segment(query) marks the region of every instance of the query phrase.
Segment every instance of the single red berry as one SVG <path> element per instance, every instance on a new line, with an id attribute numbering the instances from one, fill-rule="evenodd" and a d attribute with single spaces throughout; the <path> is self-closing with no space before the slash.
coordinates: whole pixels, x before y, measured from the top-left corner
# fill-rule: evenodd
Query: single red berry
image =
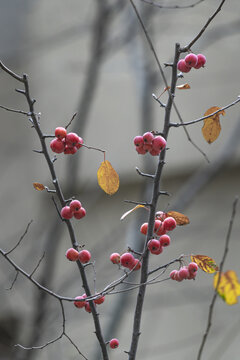
<path id="1" fill-rule="evenodd" d="M 161 136 L 157 136 L 153 139 L 152 143 L 152 147 L 154 150 L 161 151 L 166 147 L 166 140 Z"/>
<path id="2" fill-rule="evenodd" d="M 187 267 L 183 267 L 179 270 L 178 275 L 179 273 L 179 278 L 184 279 L 188 279 L 189 275 L 189 271 Z"/>
<path id="3" fill-rule="evenodd" d="M 169 236 L 165 234 L 161 236 L 160 235 L 159 242 L 160 240 L 160 245 L 164 247 L 166 247 L 170 245 L 171 240 Z"/>
<path id="4" fill-rule="evenodd" d="M 144 223 L 141 225 L 140 232 L 145 235 L 146 235 L 148 230 L 148 223 Z"/>
<path id="5" fill-rule="evenodd" d="M 102 296 L 94 300 L 94 303 L 99 305 L 103 303 L 105 299 L 105 296 Z"/>
<path id="6" fill-rule="evenodd" d="M 151 132 L 147 132 L 143 134 L 143 139 L 145 144 L 151 144 L 154 138 L 154 136 Z"/>
<path id="7" fill-rule="evenodd" d="M 179 71 L 187 73 L 188 72 L 191 70 L 191 67 L 187 66 L 187 64 L 186 64 L 184 59 L 182 59 L 178 61 L 177 67 Z"/>
<path id="8" fill-rule="evenodd" d="M 191 274 L 197 272 L 198 268 L 198 265 L 194 262 L 192 262 L 188 264 L 188 270 Z"/>
<path id="9" fill-rule="evenodd" d="M 171 279 L 176 280 L 176 274 L 179 272 L 176 270 L 172 270 L 169 276 L 170 276 Z"/>
<path id="10" fill-rule="evenodd" d="M 82 207 L 77 211 L 75 211 L 73 215 L 76 219 L 80 219 L 84 217 L 86 214 L 86 210 Z"/>
<path id="11" fill-rule="evenodd" d="M 89 302 L 86 302 L 85 307 L 86 312 L 91 313 L 92 312 L 91 309 Z"/>
<path id="12" fill-rule="evenodd" d="M 196 69 L 200 69 L 198 68 L 204 67 L 204 66 L 206 62 L 206 57 L 202 54 L 198 54 L 197 56 L 198 60 L 197 64 L 193 67 Z"/>
<path id="13" fill-rule="evenodd" d="M 80 149 L 82 147 L 83 143 L 83 139 L 80 137 L 77 138 L 79 139 L 77 144 L 75 145 L 77 149 Z"/>
<path id="14" fill-rule="evenodd" d="M 162 211 L 158 211 L 157 213 L 156 211 L 155 218 L 155 219 L 159 220 L 164 221 L 166 217 L 166 214 Z"/>
<path id="15" fill-rule="evenodd" d="M 134 256 L 130 253 L 127 252 L 127 253 L 122 254 L 120 258 L 120 262 L 123 267 L 131 268 L 133 265 L 135 261 L 135 260 Z"/>
<path id="16" fill-rule="evenodd" d="M 66 252 L 66 254 L 65 254 L 68 260 L 73 261 L 77 261 L 78 259 L 78 252 L 77 250 L 73 248 L 69 248 Z"/>
<path id="17" fill-rule="evenodd" d="M 85 307 L 85 306 L 87 302 L 85 301 L 74 301 L 74 305 L 78 308 L 82 308 Z M 81 300 L 86 298 L 86 294 L 83 294 L 85 295 L 75 297 L 76 300 Z"/>
<path id="18" fill-rule="evenodd" d="M 191 280 L 189 279 L 195 279 L 197 274 L 197 272 L 192 272 L 194 273 L 189 272 L 189 275 L 187 279 Z"/>
<path id="19" fill-rule="evenodd" d="M 134 139 L 134 144 L 136 147 L 140 147 L 143 146 L 144 143 L 143 136 L 136 136 Z"/>
<path id="20" fill-rule="evenodd" d="M 64 143 L 61 139 L 55 138 L 50 142 L 50 147 L 53 152 L 58 153 L 62 153 L 64 150 Z"/>
<path id="21" fill-rule="evenodd" d="M 150 143 L 144 143 L 143 148 L 142 146 L 143 150 L 145 150 L 147 153 L 149 150 L 149 153 L 152 149 L 152 144 Z"/>
<path id="22" fill-rule="evenodd" d="M 139 154 L 143 155 L 147 153 L 147 150 L 144 150 L 143 147 L 139 147 L 141 146 L 137 147 L 136 146 L 136 150 L 138 153 Z"/>
<path id="23" fill-rule="evenodd" d="M 159 249 L 150 251 L 152 254 L 157 255 L 161 254 L 163 252 L 163 248 L 160 244 Z"/>
<path id="24" fill-rule="evenodd" d="M 164 220 L 163 225 L 164 229 L 167 231 L 171 231 L 175 228 L 177 224 L 175 219 L 172 217 L 168 217 Z"/>
<path id="25" fill-rule="evenodd" d="M 154 239 L 150 239 L 147 244 L 147 246 L 150 252 L 159 250 L 160 246 L 160 242 L 158 240 Z"/>
<path id="26" fill-rule="evenodd" d="M 71 146 L 69 147 L 73 147 L 76 146 L 79 142 L 79 136 L 75 133 L 68 133 L 66 137 L 66 145 Z"/>
<path id="27" fill-rule="evenodd" d="M 120 262 L 120 254 L 118 253 L 112 253 L 110 256 L 110 261 L 114 264 L 119 264 Z"/>
<path id="28" fill-rule="evenodd" d="M 81 263 L 84 264 L 89 262 L 91 258 L 91 253 L 87 250 L 81 250 L 78 255 L 78 258 Z"/>
<path id="29" fill-rule="evenodd" d="M 56 138 L 61 139 L 65 138 L 67 134 L 67 130 L 63 127 L 57 127 L 55 130 L 55 134 Z"/>
<path id="30" fill-rule="evenodd" d="M 159 236 L 164 235 L 166 233 L 166 229 L 164 227 L 163 222 L 159 220 L 155 220 L 154 231 L 154 233 L 158 235 Z"/>
<path id="31" fill-rule="evenodd" d="M 179 282 L 183 281 L 183 278 L 180 277 L 179 272 L 178 270 L 175 276 L 175 280 Z"/>
<path id="32" fill-rule="evenodd" d="M 142 265 L 140 261 L 139 260 L 135 258 L 134 260 L 134 264 L 129 268 L 132 269 L 135 271 L 139 270 L 140 269 Z"/>
<path id="33" fill-rule="evenodd" d="M 115 338 L 113 339 L 111 339 L 109 343 L 110 348 L 114 349 L 118 347 L 119 345 L 119 340 Z"/>
<path id="34" fill-rule="evenodd" d="M 64 152 L 64 154 L 72 154 L 72 155 L 76 153 L 77 151 L 77 147 L 75 146 L 71 147 L 73 146 L 65 145 Z"/>
<path id="35" fill-rule="evenodd" d="M 160 150 L 157 150 L 152 148 L 149 152 L 152 156 L 158 156 L 160 154 Z"/>
<path id="36" fill-rule="evenodd" d="M 66 206 L 61 209 L 61 214 L 62 218 L 67 219 L 71 219 L 73 217 L 73 213 L 70 208 L 69 206 Z"/>
<path id="37" fill-rule="evenodd" d="M 196 55 L 192 53 L 191 53 L 187 55 L 186 55 L 185 59 L 184 59 L 187 66 L 190 67 L 194 67 L 196 66 L 198 62 L 198 58 L 197 55 Z"/>
<path id="38" fill-rule="evenodd" d="M 75 212 L 80 210 L 81 206 L 81 202 L 78 200 L 74 200 L 70 202 L 69 206 L 72 212 Z"/>

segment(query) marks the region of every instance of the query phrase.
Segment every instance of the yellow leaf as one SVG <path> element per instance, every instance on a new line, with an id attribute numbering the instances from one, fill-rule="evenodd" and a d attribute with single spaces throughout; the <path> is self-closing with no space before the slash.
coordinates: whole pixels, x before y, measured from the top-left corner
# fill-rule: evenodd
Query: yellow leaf
<path id="1" fill-rule="evenodd" d="M 219 119 L 220 114 L 225 116 L 225 112 L 226 111 L 222 110 L 216 114 L 208 117 L 209 118 L 204 119 L 204 124 L 202 128 L 202 133 L 206 141 L 210 144 L 215 141 L 218 137 L 221 131 L 221 127 Z M 215 112 L 222 108 L 220 108 L 216 106 L 214 106 L 210 108 L 205 112 L 204 116 L 210 115 Z"/>
<path id="2" fill-rule="evenodd" d="M 187 83 L 184 84 L 176 86 L 177 89 L 181 90 L 190 89 L 190 85 Z"/>
<path id="3" fill-rule="evenodd" d="M 185 215 L 181 213 L 174 211 L 170 211 L 166 213 L 166 217 L 173 217 L 176 221 L 178 226 L 179 225 L 186 225 L 190 223 L 189 218 Z"/>
<path id="4" fill-rule="evenodd" d="M 33 184 L 34 188 L 38 191 L 42 191 L 45 190 L 45 186 L 44 185 L 40 183 L 34 182 Z"/>
<path id="5" fill-rule="evenodd" d="M 197 263 L 198 267 L 205 272 L 210 273 L 215 273 L 217 270 L 218 272 L 218 267 L 216 263 L 213 259 L 208 256 L 204 255 L 192 255 L 191 258 L 192 261 L 196 263 Z"/>
<path id="6" fill-rule="evenodd" d="M 138 204 L 138 205 L 126 212 L 122 215 L 120 219 L 121 221 L 127 216 L 131 213 L 135 211 L 136 209 L 140 208 L 144 208 L 148 210 L 149 209 L 144 206 L 145 205 Z"/>
<path id="7" fill-rule="evenodd" d="M 101 163 L 97 173 L 98 183 L 99 185 L 107 194 L 112 195 L 117 192 L 117 191 L 119 187 L 119 177 L 117 173 L 114 169 L 111 164 L 108 160 L 106 160 Z"/>
<path id="8" fill-rule="evenodd" d="M 240 295 L 240 284 L 237 277 L 236 273 L 232 270 L 230 270 L 223 273 L 221 273 L 221 276 L 217 291 L 219 295 L 228 305 L 232 305 L 237 303 L 238 301 L 237 297 Z M 218 272 L 216 275 L 215 273 L 213 285 L 216 290 L 219 276 Z"/>

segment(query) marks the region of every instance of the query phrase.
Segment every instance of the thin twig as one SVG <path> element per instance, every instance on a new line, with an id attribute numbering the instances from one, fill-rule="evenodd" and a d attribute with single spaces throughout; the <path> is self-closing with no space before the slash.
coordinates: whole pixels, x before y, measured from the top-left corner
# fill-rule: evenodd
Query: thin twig
<path id="1" fill-rule="evenodd" d="M 230 220 L 226 238 L 225 242 L 225 246 L 223 255 L 219 268 L 218 280 L 216 286 L 212 300 L 209 309 L 207 325 L 201 344 L 199 350 L 197 357 L 197 360 L 200 360 L 203 350 L 205 344 L 212 324 L 212 320 L 213 312 L 214 307 L 218 293 L 218 288 L 220 283 L 221 275 L 226 257 L 229 249 L 229 243 L 231 235 L 232 229 L 233 224 L 236 212 L 236 209 L 238 201 L 238 197 L 236 197 L 233 203 L 232 208 L 232 212 Z"/>
<path id="2" fill-rule="evenodd" d="M 33 270 L 30 275 L 31 278 L 33 275 L 36 271 L 40 265 L 45 255 L 45 251 L 39 260 L 37 264 Z"/>
<path id="3" fill-rule="evenodd" d="M 12 290 L 12 289 L 14 285 L 17 280 L 19 273 L 20 272 L 16 271 L 16 274 L 14 278 L 10 287 L 9 288 L 5 288 L 5 290 Z"/>
<path id="4" fill-rule="evenodd" d="M 65 126 L 65 130 L 66 129 L 69 127 L 76 116 L 77 114 L 77 112 L 75 112 L 72 117 L 68 124 Z"/>
<path id="5" fill-rule="evenodd" d="M 202 2 L 205 0 L 199 0 L 194 3 L 193 3 L 189 5 L 174 5 L 170 6 L 166 5 L 162 5 L 151 0 L 139 0 L 150 5 L 152 5 L 162 9 L 181 9 L 192 8 L 196 6 Z"/>
<path id="6" fill-rule="evenodd" d="M 137 166 L 136 169 L 136 170 L 138 174 L 144 177 L 148 177 L 149 178 L 154 179 L 154 175 L 149 174 L 141 172 Z"/>
<path id="7" fill-rule="evenodd" d="M 28 231 L 31 224 L 32 224 L 33 220 L 31 220 L 28 224 L 24 232 L 15 246 L 10 250 L 6 252 L 6 255 L 8 255 L 16 249 L 20 244 L 23 239 L 26 235 Z"/>
<path id="8" fill-rule="evenodd" d="M 2 105 L 0 105 L 0 108 L 4 109 L 4 110 L 12 112 L 21 114 L 29 116 L 29 113 L 24 111 L 20 110 L 13 109 Z"/>

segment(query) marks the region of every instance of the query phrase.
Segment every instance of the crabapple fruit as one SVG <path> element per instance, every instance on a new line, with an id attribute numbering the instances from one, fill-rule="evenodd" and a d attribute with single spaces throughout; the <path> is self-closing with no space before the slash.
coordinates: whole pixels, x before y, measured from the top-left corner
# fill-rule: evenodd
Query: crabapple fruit
<path id="1" fill-rule="evenodd" d="M 148 227 L 148 223 L 143 223 L 140 228 L 140 232 L 145 235 L 147 234 Z"/>
<path id="2" fill-rule="evenodd" d="M 175 219 L 172 217 L 167 217 L 163 222 L 163 226 L 166 231 L 171 231 L 175 228 L 177 224 Z"/>
<path id="3" fill-rule="evenodd" d="M 156 211 L 155 218 L 155 219 L 159 220 L 164 221 L 166 217 L 166 214 L 162 211 L 158 211 L 157 213 Z"/>
<path id="4" fill-rule="evenodd" d="M 135 258 L 134 260 L 134 264 L 129 268 L 132 269 L 135 271 L 140 269 L 142 265 L 140 261 L 139 260 Z"/>
<path id="5" fill-rule="evenodd" d="M 200 69 L 198 68 L 204 67 L 204 66 L 206 62 L 206 57 L 202 54 L 198 54 L 197 56 L 198 60 L 197 64 L 193 67 L 196 69 Z"/>
<path id="6" fill-rule="evenodd" d="M 81 308 L 85 307 L 85 306 L 87 302 L 85 301 L 74 301 L 74 305 L 78 308 Z M 77 300 L 82 300 L 86 298 L 86 294 L 81 295 L 83 296 L 78 296 L 74 298 Z"/>
<path id="7" fill-rule="evenodd" d="M 166 247 L 170 245 L 170 241 L 171 241 L 169 236 L 165 234 L 161 236 L 160 235 L 159 241 L 161 246 Z"/>
<path id="8" fill-rule="evenodd" d="M 163 246 L 162 248 L 161 244 L 157 250 L 151 250 L 153 251 L 150 250 L 151 253 L 155 255 L 158 255 L 162 253 L 163 251 Z"/>
<path id="9" fill-rule="evenodd" d="M 169 275 L 171 279 L 176 280 L 176 276 L 178 272 L 177 270 L 173 270 L 169 273 L 171 274 Z"/>
<path id="10" fill-rule="evenodd" d="M 159 250 L 160 246 L 160 242 L 159 241 L 155 239 L 151 239 L 150 241 L 149 239 L 147 246 L 150 252 L 152 253 L 153 250 L 153 252 Z"/>
<path id="11" fill-rule="evenodd" d="M 94 303 L 99 305 L 103 303 L 105 299 L 105 296 L 102 296 L 96 299 L 94 299 Z"/>
<path id="12" fill-rule="evenodd" d="M 69 206 L 71 210 L 73 213 L 79 211 L 81 207 L 81 202 L 78 200 L 74 200 L 70 202 Z"/>
<path id="13" fill-rule="evenodd" d="M 120 254 L 118 253 L 112 253 L 110 256 L 110 261 L 114 264 L 119 264 L 120 262 Z"/>
<path id="14" fill-rule="evenodd" d="M 50 147 L 53 152 L 57 153 L 61 153 L 63 152 L 65 147 L 64 143 L 61 139 L 55 138 L 50 142 Z"/>
<path id="15" fill-rule="evenodd" d="M 75 145 L 77 149 L 80 149 L 82 147 L 83 143 L 83 139 L 82 138 L 78 136 L 78 143 Z"/>
<path id="16" fill-rule="evenodd" d="M 191 68 L 191 67 L 195 67 L 196 66 L 198 62 L 198 59 L 197 55 L 196 55 L 192 53 L 191 53 L 187 55 L 186 55 L 185 59 L 184 59 L 187 66 Z"/>
<path id="17" fill-rule="evenodd" d="M 81 250 L 78 255 L 78 260 L 83 264 L 85 264 L 89 262 L 91 258 L 91 253 L 87 250 Z"/>
<path id="18" fill-rule="evenodd" d="M 91 313 L 92 312 L 89 302 L 86 302 L 85 307 L 86 312 Z"/>
<path id="19" fill-rule="evenodd" d="M 67 134 L 67 130 L 63 127 L 57 127 L 55 130 L 55 137 L 59 139 L 61 139 L 65 138 Z"/>
<path id="20" fill-rule="evenodd" d="M 178 61 L 177 67 L 179 71 L 187 73 L 188 72 L 191 70 L 191 67 L 187 66 L 187 64 L 186 64 L 184 59 L 182 59 Z"/>
<path id="21" fill-rule="evenodd" d="M 160 154 L 160 150 L 156 150 L 152 148 L 149 152 L 152 156 L 156 156 Z"/>
<path id="22" fill-rule="evenodd" d="M 79 210 L 74 212 L 73 215 L 76 219 L 80 219 L 84 217 L 86 215 L 86 211 L 82 206 Z"/>
<path id="23" fill-rule="evenodd" d="M 166 233 L 166 229 L 164 228 L 164 224 L 163 222 L 159 220 L 155 220 L 154 229 L 154 234 L 155 232 L 158 236 L 163 235 Z"/>
<path id="24" fill-rule="evenodd" d="M 136 147 L 140 147 L 143 146 L 144 143 L 143 136 L 136 136 L 134 139 L 134 144 Z"/>
<path id="25" fill-rule="evenodd" d="M 79 136 L 75 133 L 68 133 L 66 136 L 66 145 L 70 146 L 71 147 L 77 146 L 75 145 L 78 144 L 79 142 Z"/>
<path id="26" fill-rule="evenodd" d="M 72 155 L 76 153 L 77 151 L 77 147 L 75 146 L 71 147 L 73 146 L 66 145 L 64 149 L 64 154 L 72 154 Z"/>
<path id="27" fill-rule="evenodd" d="M 191 274 L 197 272 L 198 268 L 198 265 L 194 262 L 192 262 L 188 264 L 188 270 Z"/>
<path id="28" fill-rule="evenodd" d="M 115 338 L 113 339 L 111 339 L 109 343 L 110 348 L 114 349 L 118 347 L 119 345 L 119 340 Z"/>
<path id="29" fill-rule="evenodd" d="M 67 219 L 71 219 L 73 217 L 73 213 L 70 208 L 69 206 L 66 206 L 61 209 L 61 214 L 62 218 Z"/>
<path id="30" fill-rule="evenodd" d="M 123 267 L 127 267 L 128 268 L 132 267 L 135 262 L 135 260 L 134 256 L 130 253 L 127 252 L 127 253 L 122 254 L 120 258 L 120 262 Z"/>
<path id="31" fill-rule="evenodd" d="M 65 254 L 68 260 L 73 261 L 77 261 L 78 259 L 78 254 L 79 254 L 77 250 L 73 248 L 69 248 L 66 252 L 66 254 Z"/>
<path id="32" fill-rule="evenodd" d="M 143 155 L 147 153 L 147 150 L 143 149 L 144 148 L 139 146 L 138 148 L 136 145 L 136 149 L 137 153 Z"/>
<path id="33" fill-rule="evenodd" d="M 188 279 L 189 275 L 189 271 L 187 267 L 182 267 L 178 272 L 179 278 L 182 279 Z"/>
<path id="34" fill-rule="evenodd" d="M 153 138 L 154 140 L 154 136 L 151 132 L 147 132 L 143 134 L 143 137 L 142 135 L 145 144 L 152 144 Z"/>
<path id="35" fill-rule="evenodd" d="M 162 151 L 166 146 L 166 140 L 161 136 L 157 136 L 153 139 L 152 144 L 152 148 L 155 150 Z"/>

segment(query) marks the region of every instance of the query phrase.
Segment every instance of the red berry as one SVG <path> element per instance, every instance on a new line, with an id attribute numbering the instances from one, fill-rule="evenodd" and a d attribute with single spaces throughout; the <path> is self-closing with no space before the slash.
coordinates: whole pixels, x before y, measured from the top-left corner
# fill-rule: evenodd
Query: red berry
<path id="1" fill-rule="evenodd" d="M 64 142 L 61 140 L 57 138 L 54 138 L 50 143 L 50 147 L 53 152 L 58 153 L 62 153 L 64 150 Z"/>
<path id="2" fill-rule="evenodd" d="M 183 267 L 179 270 L 178 275 L 179 273 L 179 278 L 184 279 L 188 279 L 189 275 L 189 271 L 187 267 Z"/>
<path id="3" fill-rule="evenodd" d="M 136 136 L 134 139 L 134 144 L 136 147 L 140 147 L 143 146 L 144 143 L 143 136 Z"/>
<path id="4" fill-rule="evenodd" d="M 161 153 L 160 152 L 159 150 L 156 150 L 152 148 L 149 152 L 152 156 L 157 156 Z"/>
<path id="5" fill-rule="evenodd" d="M 69 147 L 73 147 L 76 146 L 79 142 L 79 136 L 75 133 L 68 133 L 66 137 L 66 145 L 71 146 Z"/>
<path id="6" fill-rule="evenodd" d="M 110 256 L 110 261 L 114 264 L 119 264 L 120 262 L 120 254 L 118 253 L 112 253 Z"/>
<path id="7" fill-rule="evenodd" d="M 159 250 L 160 246 L 160 242 L 159 241 L 155 239 L 152 239 L 148 241 L 147 246 L 150 252 Z"/>
<path id="8" fill-rule="evenodd" d="M 86 302 L 85 306 L 85 310 L 89 313 L 93 312 L 91 310 L 91 308 L 89 302 Z"/>
<path id="9" fill-rule="evenodd" d="M 154 138 L 154 136 L 151 132 L 147 132 L 143 134 L 143 139 L 145 144 L 151 144 Z"/>
<path id="10" fill-rule="evenodd" d="M 196 69 L 200 69 L 198 68 L 204 67 L 204 66 L 206 62 L 206 57 L 202 54 L 198 54 L 197 56 L 198 60 L 197 64 L 193 67 Z"/>
<path id="11" fill-rule="evenodd" d="M 143 146 L 143 151 L 144 149 L 147 153 L 149 150 L 149 153 L 152 149 L 152 144 L 148 143 L 145 143 Z"/>
<path id="12" fill-rule="evenodd" d="M 127 252 L 127 253 L 122 254 L 120 258 L 120 262 L 123 267 L 131 268 L 134 264 L 135 263 L 135 259 L 133 255 L 132 254 Z"/>
<path id="13" fill-rule="evenodd" d="M 86 304 L 87 302 L 85 301 L 74 301 L 74 305 L 78 308 L 83 308 Z M 79 296 L 75 297 L 76 300 L 79 299 L 79 300 L 84 299 L 86 298 L 86 294 L 81 295 L 83 296 Z"/>
<path id="14" fill-rule="evenodd" d="M 161 254 L 163 251 L 163 246 L 162 248 L 161 244 L 158 250 L 154 250 L 150 251 L 152 254 L 157 255 Z"/>
<path id="15" fill-rule="evenodd" d="M 167 231 L 171 231 L 175 228 L 177 224 L 175 219 L 172 217 L 168 217 L 164 220 L 163 225 L 164 229 Z"/>
<path id="16" fill-rule="evenodd" d="M 159 241 L 160 241 L 160 245 L 164 247 L 166 247 L 170 245 L 170 237 L 168 235 L 164 234 L 165 235 L 160 236 Z"/>
<path id="17" fill-rule="evenodd" d="M 130 267 L 129 268 L 134 270 L 135 271 L 139 270 L 140 269 L 142 264 L 141 263 L 138 259 L 135 258 L 134 260 L 134 264 Z"/>
<path id="18" fill-rule="evenodd" d="M 99 305 L 103 303 L 105 299 L 105 296 L 102 296 L 94 300 L 94 303 Z"/>
<path id="19" fill-rule="evenodd" d="M 86 214 L 86 210 L 82 207 L 77 211 L 75 211 L 73 215 L 76 219 L 80 219 L 84 217 Z"/>
<path id="20" fill-rule="evenodd" d="M 71 147 L 73 146 L 65 145 L 64 152 L 64 154 L 72 154 L 72 155 L 76 153 L 77 151 L 77 147 L 75 146 Z"/>
<path id="21" fill-rule="evenodd" d="M 184 279 L 179 276 L 179 272 L 178 270 L 175 276 L 175 280 L 179 282 L 180 282 Z"/>
<path id="22" fill-rule="evenodd" d="M 172 270 L 170 274 L 170 278 L 174 280 L 176 280 L 176 276 L 178 272 L 177 270 Z"/>
<path id="23" fill-rule="evenodd" d="M 158 236 L 163 235 L 166 233 L 166 229 L 164 227 L 163 222 L 159 220 L 155 220 L 154 230 L 154 234 L 155 232 Z"/>
<path id="24" fill-rule="evenodd" d="M 197 272 L 191 273 L 189 271 L 189 275 L 187 279 L 191 280 L 189 279 L 195 279 L 195 278 L 197 274 Z"/>
<path id="25" fill-rule="evenodd" d="M 75 212 L 80 210 L 81 206 L 81 202 L 77 200 L 74 200 L 70 202 L 69 206 L 72 212 Z"/>
<path id="26" fill-rule="evenodd" d="M 157 213 L 156 211 L 155 218 L 155 219 L 159 220 L 164 221 L 166 217 L 166 214 L 162 211 L 158 211 Z"/>
<path id="27" fill-rule="evenodd" d="M 187 66 L 187 64 L 186 64 L 184 59 L 182 59 L 178 61 L 177 67 L 179 71 L 187 73 L 188 72 L 191 70 L 191 67 Z"/>
<path id="28" fill-rule="evenodd" d="M 196 66 L 198 62 L 198 58 L 197 55 L 196 55 L 192 53 L 191 53 L 187 55 L 186 55 L 185 59 L 184 59 L 187 66 L 190 67 L 194 67 Z"/>
<path id="29" fill-rule="evenodd" d="M 57 127 L 55 130 L 55 134 L 56 138 L 61 139 L 65 138 L 67 134 L 67 130 L 63 127 Z"/>
<path id="30" fill-rule="evenodd" d="M 73 248 L 69 248 L 66 252 L 66 254 L 65 254 L 68 260 L 73 261 L 77 261 L 78 259 L 78 251 Z"/>
<path id="31" fill-rule="evenodd" d="M 80 137 L 77 138 L 79 139 L 77 144 L 75 145 L 77 149 L 80 149 L 81 148 L 83 143 L 83 139 Z"/>
<path id="32" fill-rule="evenodd" d="M 152 143 L 152 147 L 154 150 L 161 151 L 166 147 L 166 140 L 161 136 L 157 136 L 153 139 Z"/>
<path id="33" fill-rule="evenodd" d="M 188 270 L 191 274 L 197 272 L 198 268 L 198 266 L 195 262 L 191 262 L 190 264 L 189 262 L 188 269 Z"/>
<path id="34" fill-rule="evenodd" d="M 139 152 L 137 153 L 143 155 L 147 153 L 147 151 L 142 148 L 144 147 L 136 147 L 136 151 Z"/>
<path id="35" fill-rule="evenodd" d="M 69 206 L 66 206 L 61 209 L 61 214 L 62 218 L 67 219 L 71 219 L 73 217 L 73 213 L 70 208 Z"/>
<path id="36" fill-rule="evenodd" d="M 119 345 L 119 340 L 115 338 L 113 339 L 111 339 L 109 343 L 110 348 L 114 349 L 118 347 Z"/>
<path id="37" fill-rule="evenodd" d="M 81 250 L 78 255 L 78 258 L 81 263 L 84 264 L 89 262 L 91 258 L 91 253 L 87 250 Z"/>
<path id="38" fill-rule="evenodd" d="M 145 235 L 146 235 L 148 230 L 148 223 L 144 223 L 141 225 L 140 232 Z"/>

